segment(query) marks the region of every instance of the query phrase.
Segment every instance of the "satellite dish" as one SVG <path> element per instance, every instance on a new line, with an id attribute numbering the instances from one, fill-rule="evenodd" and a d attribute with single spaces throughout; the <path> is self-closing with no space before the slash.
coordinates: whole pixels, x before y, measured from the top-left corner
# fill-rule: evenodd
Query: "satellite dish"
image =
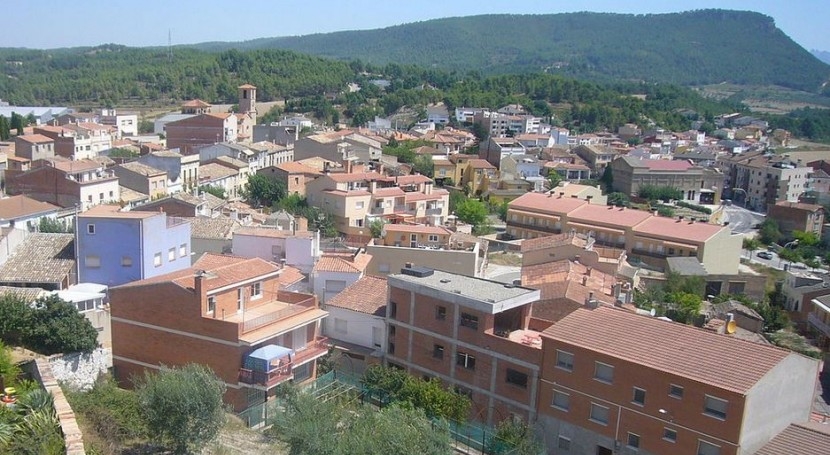
<path id="1" fill-rule="evenodd" d="M 737 324 L 734 320 L 727 322 L 726 329 L 726 333 L 729 334 L 733 334 L 736 332 Z"/>
<path id="2" fill-rule="evenodd" d="M 652 308 L 649 313 L 651 317 L 654 317 L 656 314 L 656 310 L 653 308 Z"/>

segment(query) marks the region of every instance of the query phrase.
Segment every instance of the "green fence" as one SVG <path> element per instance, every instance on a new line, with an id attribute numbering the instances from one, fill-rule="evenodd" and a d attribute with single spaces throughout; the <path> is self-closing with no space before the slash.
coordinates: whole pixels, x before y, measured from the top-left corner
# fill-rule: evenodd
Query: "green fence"
<path id="1" fill-rule="evenodd" d="M 331 371 L 302 386 L 302 391 L 309 393 L 322 400 L 341 399 L 358 400 L 362 403 L 369 404 L 382 408 L 390 404 L 391 400 L 383 394 L 368 390 L 361 384 L 360 377 Z M 455 447 L 463 446 L 470 453 L 477 453 L 489 455 L 509 455 L 514 451 L 505 444 L 495 440 L 496 429 L 481 423 L 448 421 L 441 419 L 431 419 L 434 427 L 442 426 L 448 428 Z M 285 401 L 277 396 L 265 402 L 250 407 L 237 415 L 250 427 L 257 428 L 270 426 L 280 417 Z"/>

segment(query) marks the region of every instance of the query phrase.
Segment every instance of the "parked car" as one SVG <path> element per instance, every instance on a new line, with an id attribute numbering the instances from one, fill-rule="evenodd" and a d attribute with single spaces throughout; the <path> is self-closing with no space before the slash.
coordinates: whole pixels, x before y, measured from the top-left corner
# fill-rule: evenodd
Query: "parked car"
<path id="1" fill-rule="evenodd" d="M 771 252 L 763 251 L 757 254 L 758 257 L 764 259 L 769 260 L 773 259 L 773 255 Z"/>

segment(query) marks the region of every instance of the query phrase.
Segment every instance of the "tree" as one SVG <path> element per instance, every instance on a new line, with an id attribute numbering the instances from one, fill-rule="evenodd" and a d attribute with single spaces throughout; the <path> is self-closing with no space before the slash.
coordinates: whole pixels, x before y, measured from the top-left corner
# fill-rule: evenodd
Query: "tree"
<path id="1" fill-rule="evenodd" d="M 374 219 L 369 225 L 370 230 L 372 238 L 380 238 L 382 234 L 383 229 L 385 222 L 381 219 Z"/>
<path id="2" fill-rule="evenodd" d="M 819 236 L 813 232 L 806 232 L 797 230 L 793 230 L 793 238 L 798 241 L 799 247 L 805 247 L 814 246 L 819 244 L 820 240 Z"/>
<path id="3" fill-rule="evenodd" d="M 433 160 L 431 155 L 417 155 L 413 161 L 413 170 L 420 174 L 428 177 L 433 179 L 434 171 L 434 165 Z"/>
<path id="4" fill-rule="evenodd" d="M 25 119 L 20 115 L 12 111 L 10 124 L 10 128 L 16 130 L 16 135 L 23 135 L 23 130 L 25 126 Z"/>
<path id="5" fill-rule="evenodd" d="M 264 205 L 269 207 L 278 202 L 286 196 L 286 187 L 283 182 L 269 177 L 263 174 L 258 174 L 250 175 L 243 191 L 243 193 L 248 201 L 258 207 Z"/>
<path id="6" fill-rule="evenodd" d="M 211 185 L 204 185 L 199 187 L 199 191 L 211 194 L 221 199 L 225 199 L 225 189 L 219 186 Z"/>
<path id="7" fill-rule="evenodd" d="M 474 199 L 467 199 L 459 204 L 456 208 L 455 212 L 459 220 L 472 225 L 476 234 L 480 235 L 488 232 L 491 228 L 488 219 L 489 212 L 486 205 L 481 201 Z"/>
<path id="8" fill-rule="evenodd" d="M 496 455 L 537 455 L 543 452 L 544 446 L 542 442 L 538 440 L 526 422 L 520 420 L 506 419 L 499 423 L 497 426 L 495 435 L 490 440 L 488 444 L 489 453 Z"/>
<path id="9" fill-rule="evenodd" d="M 623 207 L 627 207 L 630 205 L 630 201 L 629 197 L 625 193 L 619 192 L 612 192 L 607 195 L 607 205 L 612 206 Z"/>
<path id="10" fill-rule="evenodd" d="M 670 318 L 678 322 L 687 323 L 692 323 L 699 314 L 702 301 L 701 295 L 683 292 L 676 292 L 667 295 L 667 302 L 672 304 L 669 308 L 666 313 Z"/>
<path id="11" fill-rule="evenodd" d="M 146 371 L 144 377 L 139 379 L 137 389 L 140 404 L 150 435 L 159 442 L 172 446 L 174 452 L 180 454 L 199 450 L 216 437 L 225 419 L 222 397 L 226 389 L 225 385 L 208 367 L 197 364 L 189 364 L 179 368 L 164 368 L 156 373 Z"/>
<path id="12" fill-rule="evenodd" d="M 801 256 L 798 250 L 794 250 L 786 248 L 781 248 L 778 252 L 779 259 L 790 262 L 790 263 L 797 262 L 801 260 Z"/>
<path id="13" fill-rule="evenodd" d="M 42 217 L 38 225 L 38 232 L 45 233 L 74 233 L 74 227 L 72 223 L 54 218 L 46 217 Z"/>
<path id="14" fill-rule="evenodd" d="M 761 243 L 758 239 L 745 237 L 742 242 L 742 248 L 749 252 L 749 257 L 751 260 L 753 252 L 761 247 Z"/>
<path id="15" fill-rule="evenodd" d="M 611 192 L 613 189 L 613 172 L 610 165 L 605 167 L 602 175 L 599 180 L 603 185 L 606 192 Z"/>
<path id="16" fill-rule="evenodd" d="M 87 318 L 77 311 L 75 305 L 64 301 L 55 295 L 51 295 L 37 300 L 29 318 L 30 327 L 25 332 L 25 345 L 31 349 L 41 353 L 49 355 L 57 353 L 88 352 L 98 347 L 98 334 Z"/>
<path id="17" fill-rule="evenodd" d="M 562 180 L 561 176 L 558 172 L 551 170 L 547 176 L 547 184 L 549 189 L 552 190 L 557 187 Z"/>
<path id="18" fill-rule="evenodd" d="M 438 379 L 425 380 L 412 376 L 404 371 L 378 365 L 367 369 L 362 379 L 362 383 L 367 390 L 381 397 L 381 401 L 388 402 L 401 402 L 422 410 L 429 416 L 458 421 L 465 421 L 471 404 L 469 398 L 447 388 Z"/>
<path id="19" fill-rule="evenodd" d="M 356 454 L 375 455 L 398 454 L 448 455 L 453 454 L 447 425 L 440 422 L 431 422 L 422 410 L 393 405 L 377 411 L 368 406 L 356 406 L 334 400 L 319 400 L 310 394 L 296 393 L 288 395 L 285 406 L 275 418 L 273 425 L 265 434 L 286 443 L 292 455 L 325 455 Z"/>
<path id="20" fill-rule="evenodd" d="M 761 242 L 768 245 L 770 244 L 777 243 L 781 239 L 782 235 L 777 222 L 770 218 L 766 218 L 760 225 L 758 232 L 758 237 Z"/>
<path id="21" fill-rule="evenodd" d="M 10 127 L 9 120 L 4 116 L 0 116 L 0 141 L 7 141 L 10 137 Z"/>

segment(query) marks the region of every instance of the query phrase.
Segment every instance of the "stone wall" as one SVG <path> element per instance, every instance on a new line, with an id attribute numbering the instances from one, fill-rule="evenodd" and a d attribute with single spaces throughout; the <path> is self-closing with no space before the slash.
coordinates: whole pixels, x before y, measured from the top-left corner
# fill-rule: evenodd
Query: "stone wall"
<path id="1" fill-rule="evenodd" d="M 57 381 L 47 360 L 42 358 L 38 358 L 33 363 L 33 367 L 31 372 L 35 380 L 39 382 L 44 388 L 48 392 L 53 396 L 55 409 L 64 438 L 65 443 L 66 455 L 85 455 L 85 452 L 82 433 L 77 423 L 74 413 Z"/>
<path id="2" fill-rule="evenodd" d="M 112 366 L 112 354 L 111 349 L 100 348 L 88 353 L 81 353 L 59 354 L 51 356 L 47 359 L 53 375 L 56 380 L 70 387 L 85 390 L 89 389 L 100 375 L 106 373 Z"/>

